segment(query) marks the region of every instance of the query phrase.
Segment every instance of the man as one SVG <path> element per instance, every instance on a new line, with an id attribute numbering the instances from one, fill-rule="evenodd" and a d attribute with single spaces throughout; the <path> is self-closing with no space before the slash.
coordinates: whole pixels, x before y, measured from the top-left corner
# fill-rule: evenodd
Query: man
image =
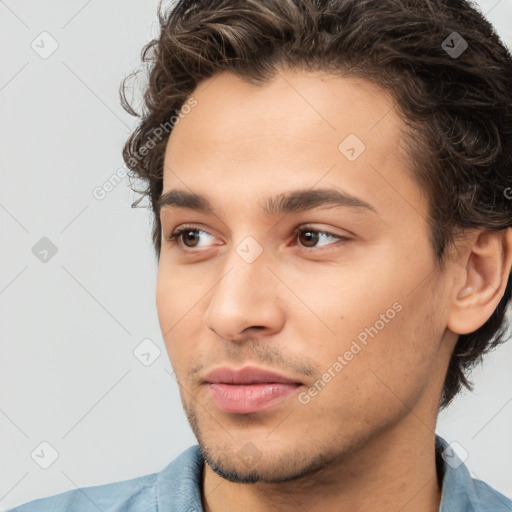
<path id="1" fill-rule="evenodd" d="M 181 2 L 160 18 L 161 34 L 143 53 L 151 68 L 140 125 L 125 146 L 124 159 L 135 175 L 145 180 L 155 217 L 153 239 L 159 260 L 156 296 L 160 325 L 188 419 L 199 442 L 158 473 L 120 482 L 74 490 L 18 507 L 15 511 L 169 511 L 184 512 L 372 510 L 413 512 L 511 511 L 512 500 L 471 475 L 445 440 L 435 434 L 437 416 L 468 383 L 466 372 L 484 353 L 505 340 L 505 312 L 511 296 L 512 210 L 508 186 L 512 181 L 512 58 L 486 20 L 464 0 L 206 0 Z"/>

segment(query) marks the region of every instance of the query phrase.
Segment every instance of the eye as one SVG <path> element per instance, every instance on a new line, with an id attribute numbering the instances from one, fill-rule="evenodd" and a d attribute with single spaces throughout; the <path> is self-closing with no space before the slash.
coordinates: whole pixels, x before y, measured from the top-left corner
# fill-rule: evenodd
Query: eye
<path id="1" fill-rule="evenodd" d="M 318 230 L 308 226 L 301 226 L 303 227 L 296 228 L 293 233 L 294 237 L 299 240 L 303 250 L 310 251 L 318 247 L 329 246 L 339 241 L 347 242 L 351 240 L 349 237 L 338 235 L 325 231 Z M 324 244 L 318 245 L 321 241 L 327 241 Z M 329 239 L 335 241 L 332 243 L 328 243 Z"/>
<path id="2" fill-rule="evenodd" d="M 201 240 L 200 237 L 203 235 L 207 235 L 213 239 L 214 237 L 209 233 L 203 230 L 196 228 L 187 226 L 183 226 L 175 231 L 169 236 L 167 240 L 173 243 L 178 243 L 182 242 L 181 244 L 188 248 L 193 248 L 211 245 L 214 244 L 200 244 Z"/>
<path id="3" fill-rule="evenodd" d="M 316 229 L 309 226 L 302 226 L 295 229 L 292 234 L 294 239 L 299 241 L 300 248 L 305 251 L 322 250 L 322 247 L 334 245 L 337 242 L 349 242 L 351 238 Z M 213 241 L 215 237 L 206 231 L 190 226 L 185 225 L 175 231 L 166 239 L 173 244 L 177 244 L 185 248 L 191 249 L 216 245 Z M 206 238 L 210 237 L 210 242 L 201 243 L 201 237 Z"/>

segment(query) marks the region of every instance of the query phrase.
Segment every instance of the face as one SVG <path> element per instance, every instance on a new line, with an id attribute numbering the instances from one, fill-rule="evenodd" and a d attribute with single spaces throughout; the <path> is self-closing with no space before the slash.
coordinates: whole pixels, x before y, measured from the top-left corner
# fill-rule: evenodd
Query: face
<path id="1" fill-rule="evenodd" d="M 389 96 L 364 80 L 335 77 L 315 72 L 282 71 L 264 86 L 249 85 L 226 71 L 201 83 L 192 95 L 196 103 L 172 130 L 166 152 L 161 216 L 162 242 L 157 284 L 157 306 L 160 325 L 188 418 L 209 465 L 219 474 L 233 481 L 287 481 L 316 471 L 320 466 L 340 461 L 411 415 L 410 411 L 434 411 L 442 382 L 439 358 L 446 322 L 444 307 L 448 294 L 445 278 L 436 270 L 426 222 L 427 198 L 410 176 L 411 164 L 403 147 L 402 123 Z"/>

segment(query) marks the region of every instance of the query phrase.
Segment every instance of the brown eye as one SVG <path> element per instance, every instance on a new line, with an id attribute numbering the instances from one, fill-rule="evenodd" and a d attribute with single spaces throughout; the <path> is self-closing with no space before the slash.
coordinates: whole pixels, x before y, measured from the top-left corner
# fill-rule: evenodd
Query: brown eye
<path id="1" fill-rule="evenodd" d="M 306 247 L 313 247 L 318 243 L 319 237 L 318 232 L 311 230 L 302 230 L 299 234 L 299 239 L 302 245 Z"/>
<path id="2" fill-rule="evenodd" d="M 199 239 L 198 234 L 198 230 L 190 229 L 183 229 L 179 235 L 183 241 L 184 245 L 188 247 L 195 247 L 197 244 Z"/>
<path id="3" fill-rule="evenodd" d="M 172 243 L 182 247 L 183 248 L 193 248 L 206 247 L 212 245 L 211 240 L 208 244 L 208 236 L 212 241 L 214 237 L 206 231 L 197 228 L 186 226 L 184 226 L 178 229 L 170 235 L 168 240 Z"/>
<path id="4" fill-rule="evenodd" d="M 351 241 L 350 237 L 343 236 L 334 234 L 327 231 L 318 230 L 308 226 L 304 226 L 294 230 L 294 238 L 297 244 L 306 252 L 318 252 L 341 246 L 340 245 Z"/>

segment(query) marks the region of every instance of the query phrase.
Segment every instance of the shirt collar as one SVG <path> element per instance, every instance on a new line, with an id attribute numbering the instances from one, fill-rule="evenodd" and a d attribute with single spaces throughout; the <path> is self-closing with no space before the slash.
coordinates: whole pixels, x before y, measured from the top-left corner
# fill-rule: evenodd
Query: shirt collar
<path id="1" fill-rule="evenodd" d="M 157 481 L 157 499 L 158 505 L 157 510 L 179 512 L 203 512 L 201 495 L 202 481 L 202 474 L 204 462 L 202 454 L 198 445 L 195 445 L 190 447 L 182 453 L 158 474 Z"/>

